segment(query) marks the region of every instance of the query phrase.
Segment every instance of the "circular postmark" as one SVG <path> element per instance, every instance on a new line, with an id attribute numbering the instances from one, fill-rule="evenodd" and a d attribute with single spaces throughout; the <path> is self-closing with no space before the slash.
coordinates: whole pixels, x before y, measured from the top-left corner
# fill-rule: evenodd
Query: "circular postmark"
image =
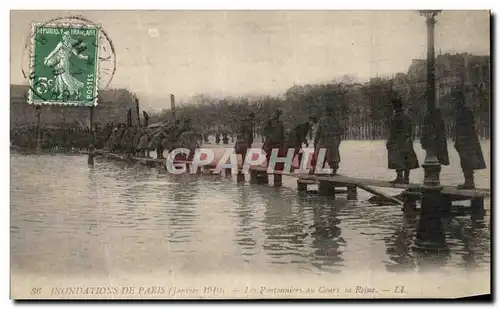
<path id="1" fill-rule="evenodd" d="M 116 55 L 113 43 L 105 31 L 97 24 L 81 16 L 55 17 L 46 21 L 32 24 L 31 31 L 27 38 L 21 55 L 22 74 L 29 84 L 29 104 L 56 104 L 82 106 L 95 106 L 97 102 L 98 90 L 106 89 L 114 76 L 116 69 Z"/>

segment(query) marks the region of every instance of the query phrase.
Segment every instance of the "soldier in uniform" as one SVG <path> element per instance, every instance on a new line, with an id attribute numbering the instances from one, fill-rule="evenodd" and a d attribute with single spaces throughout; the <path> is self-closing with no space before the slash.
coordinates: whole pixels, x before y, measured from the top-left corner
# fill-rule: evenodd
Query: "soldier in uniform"
<path id="1" fill-rule="evenodd" d="M 116 127 L 114 128 L 113 128 L 111 133 L 106 142 L 104 148 L 112 152 L 114 151 L 114 145 L 117 133 L 118 128 Z"/>
<path id="2" fill-rule="evenodd" d="M 314 138 L 314 145 L 315 151 L 314 156 L 315 160 L 312 161 L 318 160 L 318 156 L 321 149 L 326 149 L 325 160 L 322 164 L 323 169 L 327 162 L 331 170 L 332 174 L 336 174 L 339 167 L 340 159 L 340 154 L 339 149 L 343 133 L 343 129 L 339 126 L 339 121 L 336 119 L 333 106 L 329 104 L 325 105 L 326 115 L 321 118 L 318 122 Z M 316 164 L 314 163 L 312 172 L 313 172 Z"/>
<path id="3" fill-rule="evenodd" d="M 255 117 L 254 113 L 252 111 L 240 124 L 238 128 L 237 135 L 237 139 L 235 145 L 235 152 L 237 155 L 240 154 L 242 155 L 242 162 L 244 162 L 248 148 L 251 148 L 253 141 L 253 121 Z"/>
<path id="4" fill-rule="evenodd" d="M 478 137 L 476 132 L 473 112 L 466 106 L 465 98 L 462 92 L 456 91 L 452 99 L 455 106 L 456 113 L 454 146 L 459 155 L 462 168 L 465 180 L 464 184 L 458 186 L 459 189 L 472 189 L 475 187 L 474 180 L 474 170 L 486 169 L 486 164 L 483 156 Z"/>
<path id="5" fill-rule="evenodd" d="M 215 141 L 218 146 L 220 142 L 221 137 L 220 139 L 220 133 L 218 132 L 216 132 L 215 137 Z"/>
<path id="6" fill-rule="evenodd" d="M 267 164 L 269 164 L 270 159 L 273 149 L 278 149 L 278 156 L 284 156 L 284 139 L 285 141 L 284 126 L 282 120 L 280 119 L 282 112 L 280 109 L 277 109 L 272 117 L 266 122 L 264 129 L 265 141 L 262 148 L 266 153 Z M 281 162 L 276 164 L 276 170 L 283 170 L 284 164 Z"/>
<path id="7" fill-rule="evenodd" d="M 222 134 L 222 138 L 223 144 L 226 144 L 227 145 L 229 141 L 228 132 L 226 131 L 225 130 Z"/>
<path id="8" fill-rule="evenodd" d="M 185 156 L 184 154 L 177 154 L 174 159 L 177 160 L 186 160 L 190 161 L 193 160 L 194 154 L 196 150 L 196 149 L 200 147 L 199 138 L 199 134 L 194 130 L 190 128 L 188 130 L 184 130 L 181 134 L 179 138 L 176 143 L 176 148 L 186 148 L 190 150 L 189 156 Z"/>
<path id="9" fill-rule="evenodd" d="M 148 146 L 148 149 L 152 149 L 156 150 L 157 155 L 156 159 L 164 159 L 163 153 L 164 151 L 162 141 L 165 136 L 165 134 L 163 128 L 161 128 L 155 132 L 152 137 Z"/>
<path id="10" fill-rule="evenodd" d="M 148 147 L 149 143 L 149 138 L 148 133 L 146 128 L 139 128 L 139 129 L 135 137 L 135 141 L 134 144 L 136 147 L 136 151 L 140 157 L 141 156 L 149 157 L 148 153 L 149 153 Z"/>
<path id="11" fill-rule="evenodd" d="M 307 136 L 310 131 L 312 127 L 317 121 L 315 117 L 311 115 L 307 122 L 298 125 L 293 128 L 287 135 L 286 147 L 288 151 L 288 149 L 293 148 L 294 150 L 294 158 L 298 155 L 298 160 L 299 168 L 302 161 L 303 153 L 300 152 L 303 144 L 306 144 L 306 147 L 309 146 L 307 139 Z"/>
<path id="12" fill-rule="evenodd" d="M 392 183 L 409 183 L 410 170 L 413 169 L 419 168 L 419 163 L 413 147 L 412 132 L 412 123 L 410 118 L 405 114 L 402 102 L 400 98 L 394 98 L 392 101 L 394 112 L 394 114 L 390 122 L 389 136 L 386 145 L 388 153 L 388 168 L 396 170 L 397 177 Z"/>
<path id="13" fill-rule="evenodd" d="M 131 156 L 135 154 L 134 140 L 136 131 L 136 127 L 129 127 L 125 129 L 125 132 L 122 139 L 122 142 L 124 146 L 124 151 L 127 155 Z"/>

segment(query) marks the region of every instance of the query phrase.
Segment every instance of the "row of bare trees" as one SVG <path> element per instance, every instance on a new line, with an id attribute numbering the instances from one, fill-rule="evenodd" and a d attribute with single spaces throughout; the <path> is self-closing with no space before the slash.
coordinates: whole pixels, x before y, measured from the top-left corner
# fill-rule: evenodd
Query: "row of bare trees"
<path id="1" fill-rule="evenodd" d="M 251 112 L 255 112 L 255 122 L 257 134 L 261 133 L 262 126 L 277 108 L 281 109 L 283 113 L 282 119 L 287 130 L 313 116 L 320 118 L 324 113 L 325 104 L 332 104 L 336 106 L 337 116 L 346 128 L 345 139 L 386 139 L 387 126 L 392 113 L 391 97 L 397 95 L 402 98 L 407 112 L 414 122 L 418 137 L 425 113 L 425 85 L 417 84 L 400 88 L 394 87 L 392 79 L 376 78 L 365 84 L 353 83 L 349 84 L 341 83 L 313 84 L 291 87 L 280 96 L 242 97 L 230 97 L 219 99 L 204 95 L 197 95 L 190 100 L 190 104 L 185 104 L 177 107 L 177 114 L 179 118 L 189 117 L 194 125 L 201 131 L 210 134 L 220 131 L 235 132 L 239 123 Z M 478 133 L 481 137 L 489 138 L 490 112 L 490 102 L 489 89 L 469 85 L 466 89 L 468 101 L 476 116 Z M 447 135 L 451 138 L 454 128 L 453 106 L 451 104 L 451 94 L 445 94 L 439 98 L 439 105 L 442 110 L 447 130 Z M 169 109 L 151 116 L 151 122 L 164 121 L 172 118 Z"/>

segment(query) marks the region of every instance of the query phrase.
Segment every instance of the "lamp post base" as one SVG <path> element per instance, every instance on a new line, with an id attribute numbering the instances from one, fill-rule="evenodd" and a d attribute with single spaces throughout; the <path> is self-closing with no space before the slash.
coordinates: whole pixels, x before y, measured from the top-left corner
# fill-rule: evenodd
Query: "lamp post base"
<path id="1" fill-rule="evenodd" d="M 422 189 L 421 210 L 418 229 L 414 249 L 429 251 L 440 251 L 447 250 L 444 229 L 443 219 L 449 212 L 449 206 L 441 194 L 443 188 L 440 184 L 439 177 L 441 166 L 436 158 L 432 156 L 422 165 L 425 173 L 424 183 Z"/>

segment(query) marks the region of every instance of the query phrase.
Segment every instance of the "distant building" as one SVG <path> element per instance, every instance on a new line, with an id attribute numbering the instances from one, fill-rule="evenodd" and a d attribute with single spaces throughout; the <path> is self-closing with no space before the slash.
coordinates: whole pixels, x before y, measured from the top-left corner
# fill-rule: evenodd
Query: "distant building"
<path id="1" fill-rule="evenodd" d="M 459 54 L 444 54 L 436 56 L 435 67 L 436 80 L 439 96 L 443 96 L 450 93 L 451 88 L 461 86 L 462 82 L 466 85 L 472 85 L 476 87 L 489 88 L 490 78 L 490 56 L 484 56 L 472 55 L 465 53 Z M 407 76 L 410 83 L 426 82 L 427 67 L 426 66 L 427 60 L 414 59 L 409 68 Z"/>
<path id="2" fill-rule="evenodd" d="M 104 124 L 109 122 L 118 123 L 125 123 L 127 120 L 127 111 L 132 108 L 132 123 L 137 124 L 137 112 L 135 100 L 135 95 L 126 89 L 111 89 L 100 91 L 98 95 L 98 104 L 95 108 L 93 114 L 95 124 Z M 31 125 L 36 125 L 36 106 L 27 103 L 29 86 L 25 85 L 10 85 L 10 117 L 11 127 Z M 40 119 L 41 125 L 48 125 L 71 124 L 78 125 L 77 120 L 83 120 L 88 122 L 90 113 L 89 108 L 77 107 L 42 106 Z"/>

